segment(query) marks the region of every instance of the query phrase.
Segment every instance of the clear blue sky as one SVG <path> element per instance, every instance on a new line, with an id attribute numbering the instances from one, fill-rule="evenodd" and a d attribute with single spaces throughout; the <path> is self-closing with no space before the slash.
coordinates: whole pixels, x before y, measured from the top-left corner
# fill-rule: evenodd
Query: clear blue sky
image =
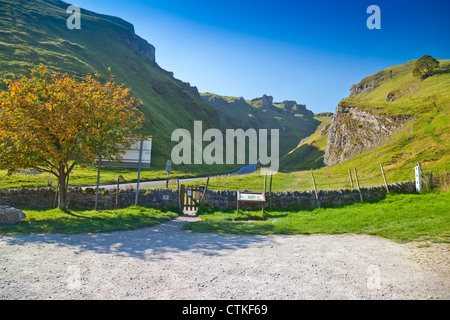
<path id="1" fill-rule="evenodd" d="M 389 66 L 400 64 L 427 54 L 443 59 L 450 58 L 450 37 L 449 0 L 406 1 L 394 0 L 385 1 L 373 0 L 324 0 L 320 1 L 282 0 L 273 1 L 223 0 L 125 0 L 72 0 L 73 4 L 95 12 L 117 16 L 133 24 L 137 34 L 156 47 L 156 59 L 161 68 L 174 72 L 175 77 L 198 87 L 200 92 L 211 92 L 223 95 L 240 96 L 249 99 L 267 94 L 273 96 L 275 101 L 295 100 L 314 112 L 333 111 L 340 100 L 349 95 L 349 88 L 363 78 Z M 366 13 L 368 6 L 374 4 L 381 8 L 381 30 L 370 30 L 365 26 L 370 14 Z"/>

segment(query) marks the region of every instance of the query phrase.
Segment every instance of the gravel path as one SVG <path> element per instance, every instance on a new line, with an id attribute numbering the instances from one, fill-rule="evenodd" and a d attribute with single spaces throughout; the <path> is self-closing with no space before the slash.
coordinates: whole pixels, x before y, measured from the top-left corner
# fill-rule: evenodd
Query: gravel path
<path id="1" fill-rule="evenodd" d="M 420 249 L 417 244 L 398 244 L 381 238 L 356 235 L 239 236 L 195 233 L 180 230 L 181 226 L 199 218 L 187 216 L 181 216 L 165 224 L 140 230 L 102 234 L 6 236 L 0 237 L 0 299 L 450 299 L 449 269 L 448 260 L 449 246 L 445 243 Z"/>

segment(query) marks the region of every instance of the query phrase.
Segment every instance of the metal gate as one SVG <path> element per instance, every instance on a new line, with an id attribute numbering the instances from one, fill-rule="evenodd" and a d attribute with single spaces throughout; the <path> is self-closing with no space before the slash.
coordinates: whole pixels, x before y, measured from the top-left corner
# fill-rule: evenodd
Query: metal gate
<path id="1" fill-rule="evenodd" d="M 190 185 L 186 186 L 182 184 L 180 186 L 180 203 L 182 211 L 186 213 L 193 213 L 197 212 L 198 208 L 199 207 L 205 190 L 205 186 L 198 186 Z"/>

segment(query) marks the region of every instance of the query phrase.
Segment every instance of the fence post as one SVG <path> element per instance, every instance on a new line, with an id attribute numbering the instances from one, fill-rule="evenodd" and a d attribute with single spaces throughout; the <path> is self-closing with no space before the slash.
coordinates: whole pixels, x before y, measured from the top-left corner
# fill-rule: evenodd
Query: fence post
<path id="1" fill-rule="evenodd" d="M 358 179 L 356 167 L 354 167 L 355 178 L 356 178 L 358 190 L 360 197 L 361 203 L 363 203 L 363 199 L 360 188 L 359 179 Z"/>
<path id="2" fill-rule="evenodd" d="M 315 193 L 316 200 L 317 202 L 318 208 L 320 208 L 320 204 L 318 196 L 318 194 L 315 181 L 314 174 L 311 172 L 313 182 Z"/>
<path id="3" fill-rule="evenodd" d="M 135 202 L 135 206 L 138 206 L 139 192 L 140 175 L 141 171 L 142 156 L 143 148 L 143 139 L 140 143 L 139 157 L 138 168 L 138 172 L 136 188 Z"/>
<path id="4" fill-rule="evenodd" d="M 267 176 L 267 173 L 266 172 L 264 179 L 264 197 L 266 193 Z"/>
<path id="5" fill-rule="evenodd" d="M 206 193 L 208 189 L 209 181 L 210 178 L 208 176 L 206 183 L 205 188 L 202 195 L 200 202 L 200 204 L 203 204 L 204 198 L 205 200 Z"/>
<path id="6" fill-rule="evenodd" d="M 382 164 L 380 164 L 381 170 L 383 176 L 386 189 L 389 194 L 389 190 L 387 182 L 384 171 Z"/>
<path id="7" fill-rule="evenodd" d="M 269 193 L 273 192 L 272 191 L 272 183 L 273 173 L 271 172 L 270 178 L 269 189 Z"/>
<path id="8" fill-rule="evenodd" d="M 351 188 L 354 189 L 354 186 L 352 177 L 350 168 L 349 167 L 348 171 L 350 179 L 351 184 Z"/>
<path id="9" fill-rule="evenodd" d="M 271 208 L 272 191 L 272 181 L 273 173 L 272 171 L 270 177 L 269 192 L 269 208 Z"/>
<path id="10" fill-rule="evenodd" d="M 98 208 L 98 203 L 99 185 L 100 178 L 101 164 L 101 156 L 99 156 L 98 165 L 97 179 L 96 190 L 96 194 L 95 201 L 94 210 L 97 210 Z"/>
<path id="11" fill-rule="evenodd" d="M 177 186 L 178 202 L 178 206 L 180 211 L 182 210 L 181 203 L 181 192 L 180 187 L 179 178 L 177 178 Z"/>
<path id="12" fill-rule="evenodd" d="M 430 190 L 434 188 L 433 174 L 432 171 L 430 171 L 428 177 L 428 186 Z"/>
<path id="13" fill-rule="evenodd" d="M 419 192 L 421 191 L 422 187 L 422 179 L 421 175 L 422 175 L 421 169 L 420 162 L 417 162 L 418 166 L 415 167 L 415 177 L 416 191 Z"/>
<path id="14" fill-rule="evenodd" d="M 186 185 L 182 184 L 180 186 L 180 193 L 179 197 L 180 201 L 180 209 L 183 214 L 183 209 L 185 205 L 185 186 Z"/>

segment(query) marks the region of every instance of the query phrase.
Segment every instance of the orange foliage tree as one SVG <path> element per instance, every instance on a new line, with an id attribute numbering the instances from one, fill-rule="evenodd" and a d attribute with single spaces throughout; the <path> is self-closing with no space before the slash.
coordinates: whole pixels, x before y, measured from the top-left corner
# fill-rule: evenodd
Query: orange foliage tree
<path id="1" fill-rule="evenodd" d="M 0 92 L 0 168 L 11 170 L 22 168 L 29 168 L 53 174 L 58 180 L 58 207 L 62 209 L 66 208 L 67 185 L 70 173 L 76 164 L 90 164 L 97 158 L 113 158 L 120 154 L 120 149 L 129 147 L 137 139 L 141 138 L 137 132 L 142 126 L 144 115 L 137 109 L 142 102 L 130 96 L 130 89 L 116 84 L 113 77 L 104 83 L 98 80 L 98 74 L 93 77 L 89 74 L 79 81 L 66 75 L 51 73 L 45 65 L 31 69 L 30 76 L 17 79 L 5 79 L 9 89 Z"/>

